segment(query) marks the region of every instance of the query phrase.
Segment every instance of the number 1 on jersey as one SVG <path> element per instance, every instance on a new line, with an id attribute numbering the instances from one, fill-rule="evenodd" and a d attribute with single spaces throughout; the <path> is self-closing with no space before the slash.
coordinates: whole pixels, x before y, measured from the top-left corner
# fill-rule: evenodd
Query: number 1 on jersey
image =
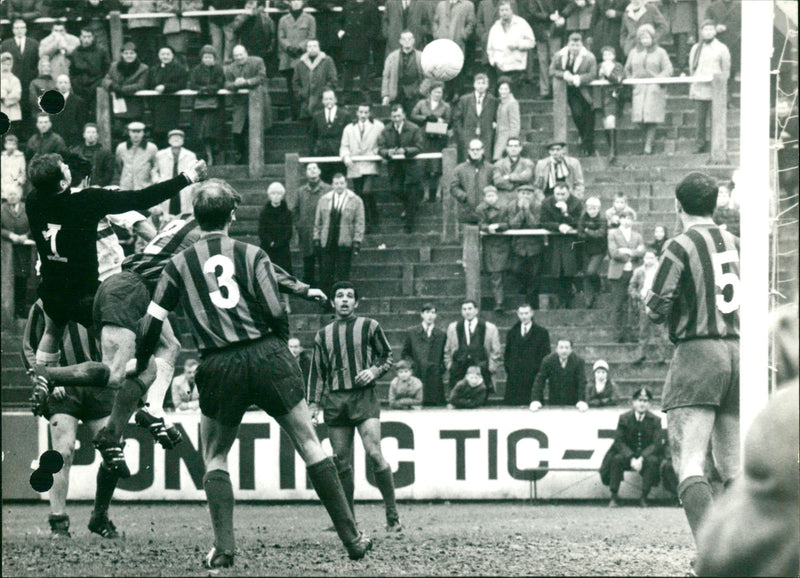
<path id="1" fill-rule="evenodd" d="M 233 277 L 235 271 L 233 262 L 227 257 L 223 255 L 215 255 L 206 261 L 203 267 L 204 274 L 213 274 L 216 280 L 217 289 L 209 293 L 212 303 L 216 306 L 222 309 L 229 309 L 233 308 L 238 304 L 240 297 L 240 290 L 236 282 Z M 224 297 L 221 290 L 224 286 L 228 297 Z M 219 274 L 217 272 L 217 267 L 221 268 Z"/>

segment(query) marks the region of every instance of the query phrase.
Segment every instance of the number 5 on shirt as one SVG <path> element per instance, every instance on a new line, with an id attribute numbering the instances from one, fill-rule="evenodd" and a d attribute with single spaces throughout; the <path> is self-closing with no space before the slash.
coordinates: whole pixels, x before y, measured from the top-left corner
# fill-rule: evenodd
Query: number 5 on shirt
<path id="1" fill-rule="evenodd" d="M 739 254 L 735 251 L 726 251 L 721 253 L 716 253 L 712 255 L 712 260 L 715 284 L 720 288 L 721 293 L 716 296 L 716 305 L 720 312 L 724 314 L 728 314 L 739 309 L 740 305 L 739 292 L 738 294 L 740 280 L 737 274 L 733 271 L 723 272 L 723 265 L 733 263 L 739 263 Z M 726 299 L 724 292 L 727 287 L 731 288 L 730 295 L 730 299 Z"/>

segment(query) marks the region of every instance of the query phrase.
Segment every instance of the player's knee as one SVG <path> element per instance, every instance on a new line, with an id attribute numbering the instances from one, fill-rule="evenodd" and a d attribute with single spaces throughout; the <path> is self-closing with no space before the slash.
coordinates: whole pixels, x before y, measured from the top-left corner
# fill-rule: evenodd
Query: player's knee
<path id="1" fill-rule="evenodd" d="M 386 467 L 387 463 L 382 454 L 379 448 L 372 448 L 367 451 L 367 456 L 373 466 L 376 470 L 380 470 Z"/>

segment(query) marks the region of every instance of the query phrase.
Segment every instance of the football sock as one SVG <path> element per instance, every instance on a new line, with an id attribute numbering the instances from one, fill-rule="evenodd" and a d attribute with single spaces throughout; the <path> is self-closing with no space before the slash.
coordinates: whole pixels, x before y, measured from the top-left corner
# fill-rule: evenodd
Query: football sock
<path id="1" fill-rule="evenodd" d="M 163 404 L 165 396 L 170 386 L 174 372 L 174 366 L 165 360 L 158 358 L 154 358 L 156 367 L 156 378 L 147 391 L 146 400 L 148 412 L 155 417 L 164 418 Z"/>
<path id="2" fill-rule="evenodd" d="M 215 536 L 215 546 L 217 550 L 223 552 L 234 553 L 235 546 L 233 522 L 234 500 L 233 489 L 228 472 L 217 469 L 206 473 L 203 481 Z"/>
<path id="3" fill-rule="evenodd" d="M 105 429 L 107 430 L 110 435 L 116 438 L 122 436 L 126 426 L 131 416 L 136 409 L 140 399 L 147 389 L 144 383 L 138 378 L 125 378 L 116 394 L 112 411 Z"/>
<path id="4" fill-rule="evenodd" d="M 701 476 L 691 476 L 680 482 L 678 489 L 678 495 L 684 510 L 692 532 L 696 542 L 697 535 L 705 515 L 712 502 L 712 489 L 705 477 Z"/>
<path id="5" fill-rule="evenodd" d="M 387 517 L 387 521 L 392 522 L 397 518 L 397 510 L 395 500 L 395 496 L 392 471 L 390 466 L 382 470 L 375 471 L 376 484 L 382 495 L 386 510 Z"/>
<path id="6" fill-rule="evenodd" d="M 307 466 L 307 472 L 314 488 L 333 522 L 340 540 L 345 544 L 349 544 L 358 539 L 359 535 L 354 518 L 349 506 L 340 482 L 336 467 L 331 458 L 328 457 L 320 461 Z"/>
<path id="7" fill-rule="evenodd" d="M 116 473 L 106 468 L 105 464 L 102 461 L 98 469 L 96 482 L 97 484 L 94 505 L 94 514 L 99 516 L 107 513 L 109 506 L 119 478 Z"/>
<path id="8" fill-rule="evenodd" d="M 353 469 L 349 462 L 341 460 L 334 456 L 334 461 L 336 465 L 337 473 L 349 505 L 351 511 L 354 517 L 354 476 Z"/>

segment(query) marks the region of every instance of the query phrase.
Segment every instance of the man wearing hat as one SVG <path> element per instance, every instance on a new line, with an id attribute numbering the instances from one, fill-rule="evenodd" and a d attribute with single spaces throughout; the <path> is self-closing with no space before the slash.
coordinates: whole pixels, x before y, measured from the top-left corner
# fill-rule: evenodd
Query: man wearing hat
<path id="1" fill-rule="evenodd" d="M 553 195 L 543 201 L 541 211 L 541 227 L 555 233 L 549 237 L 550 252 L 548 256 L 550 272 L 551 276 L 556 278 L 556 290 L 558 294 L 561 308 L 571 308 L 574 291 L 574 287 L 579 270 L 578 260 L 575 245 L 578 240 L 577 233 L 578 222 L 583 210 L 582 203 L 570 193 L 569 184 L 564 180 L 558 180 L 555 185 Z"/>
<path id="2" fill-rule="evenodd" d="M 593 366 L 593 379 L 587 391 L 587 402 L 590 407 L 606 407 L 616 405 L 615 390 L 613 383 L 609 378 L 609 365 L 604 359 L 598 359 Z"/>
<path id="3" fill-rule="evenodd" d="M 127 125 L 128 139 L 118 145 L 115 154 L 117 161 L 119 176 L 119 186 L 123 189 L 138 189 L 146 187 L 153 183 L 153 173 L 156 169 L 156 157 L 158 150 L 155 144 L 145 139 L 145 124 L 135 120 Z"/>
<path id="4" fill-rule="evenodd" d="M 563 179 L 567 182 L 573 195 L 579 199 L 583 199 L 584 189 L 584 180 L 581 162 L 576 158 L 566 155 L 566 142 L 556 140 L 547 144 L 548 157 L 538 160 L 534 172 L 534 185 L 543 191 L 546 196 L 551 196 L 557 179 Z"/>
<path id="5" fill-rule="evenodd" d="M 633 408 L 619 416 L 614 442 L 604 458 L 600 470 L 602 483 L 608 486 L 611 492 L 610 508 L 619 506 L 617 495 L 625 471 L 636 471 L 642 478 L 642 489 L 639 503 L 643 507 L 647 507 L 647 497 L 652 487 L 658 484 L 661 455 L 661 419 L 648 410 L 653 395 L 646 387 L 634 392 L 632 399 Z"/>
<path id="6" fill-rule="evenodd" d="M 157 152 L 156 157 L 156 169 L 158 173 L 158 183 L 171 179 L 194 165 L 198 161 L 195 153 L 183 147 L 185 134 L 181 129 L 174 129 L 168 132 L 168 142 L 170 146 Z M 164 214 L 176 215 L 192 212 L 192 187 L 186 187 L 172 198 L 158 205 Z"/>

